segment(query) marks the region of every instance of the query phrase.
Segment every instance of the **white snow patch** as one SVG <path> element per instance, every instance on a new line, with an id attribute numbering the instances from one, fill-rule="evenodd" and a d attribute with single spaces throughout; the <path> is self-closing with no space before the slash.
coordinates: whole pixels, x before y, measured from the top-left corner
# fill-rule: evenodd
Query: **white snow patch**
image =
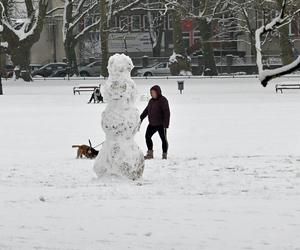
<path id="1" fill-rule="evenodd" d="M 192 72 L 191 71 L 181 70 L 179 74 L 181 76 L 192 76 Z"/>
<path id="2" fill-rule="evenodd" d="M 8 48 L 8 43 L 6 42 L 1 42 L 0 45 L 0 47 L 4 48 Z"/>

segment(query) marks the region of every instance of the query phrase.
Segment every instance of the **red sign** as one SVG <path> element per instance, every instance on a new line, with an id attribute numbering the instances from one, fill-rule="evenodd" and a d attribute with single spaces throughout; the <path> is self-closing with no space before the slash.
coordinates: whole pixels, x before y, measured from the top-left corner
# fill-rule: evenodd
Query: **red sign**
<path id="1" fill-rule="evenodd" d="M 181 23 L 182 31 L 187 31 L 185 32 L 189 31 L 192 31 L 193 29 L 193 20 L 189 19 L 184 19 L 186 20 L 182 20 Z"/>

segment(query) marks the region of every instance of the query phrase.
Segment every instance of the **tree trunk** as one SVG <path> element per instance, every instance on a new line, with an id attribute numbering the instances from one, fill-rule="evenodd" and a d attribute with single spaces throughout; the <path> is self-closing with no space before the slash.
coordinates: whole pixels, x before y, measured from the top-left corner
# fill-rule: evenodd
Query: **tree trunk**
<path id="1" fill-rule="evenodd" d="M 3 95 L 2 79 L 3 75 L 4 77 L 4 72 L 5 58 L 3 53 L 2 52 L 1 47 L 0 50 L 0 95 Z M 0 42 L 2 42 L 1 32 L 0 35 Z"/>
<path id="2" fill-rule="evenodd" d="M 107 65 L 108 67 L 109 54 L 108 41 L 109 37 L 108 26 L 108 15 L 107 11 L 106 0 L 100 0 L 100 17 L 101 21 L 100 26 L 100 35 L 101 51 L 102 59 L 101 68 L 101 72 L 102 76 L 107 77 L 108 77 L 108 72 Z"/>
<path id="3" fill-rule="evenodd" d="M 66 56 L 68 63 L 69 71 L 70 69 L 69 75 L 73 75 L 74 74 L 78 76 L 79 74 L 78 66 L 77 62 L 76 49 L 76 44 L 73 43 L 75 42 L 69 41 L 68 38 L 65 42 L 65 50 Z"/>
<path id="4" fill-rule="evenodd" d="M 46 14 L 47 6 L 48 1 L 39 1 L 37 6 L 34 9 L 32 0 L 27 0 L 25 1 L 27 13 L 27 17 L 31 21 L 24 31 L 12 29 L 13 22 L 10 18 L 9 11 L 12 8 L 8 5 L 11 4 L 15 8 L 15 4 L 12 0 L 11 3 L 7 0 L 1 0 L 4 5 L 5 11 L 0 14 L 4 15 L 0 18 L 5 18 L 6 22 L 10 22 L 10 25 L 5 25 L 3 22 L 3 27 L 4 29 L 2 34 L 3 38 L 8 44 L 8 48 L 6 49 L 6 53 L 11 56 L 11 59 L 15 68 L 15 73 L 16 79 L 22 78 L 26 81 L 32 81 L 30 69 L 30 52 L 32 47 L 40 38 L 41 32 L 42 32 Z M 37 18 L 32 18 L 32 16 L 36 10 L 39 14 Z M 22 40 L 19 35 L 16 34 L 20 33 L 25 36 Z"/>
<path id="5" fill-rule="evenodd" d="M 212 24 L 205 18 L 201 18 L 198 20 L 199 26 L 199 28 L 202 39 L 202 49 L 203 53 L 204 69 L 204 75 L 210 75 L 210 76 L 214 75 L 218 75 L 217 67 L 216 66 L 212 44 L 210 40 L 212 36 Z"/>
<path id="6" fill-rule="evenodd" d="M 179 11 L 180 10 L 173 10 L 172 12 L 173 24 L 173 36 L 174 52 L 176 55 L 176 61 L 170 61 L 170 70 L 172 75 L 179 75 L 183 72 L 191 72 L 191 67 L 190 62 L 186 54 L 183 44 L 183 39 L 181 25 L 181 15 Z"/>
<path id="7" fill-rule="evenodd" d="M 283 65 L 286 65 L 291 63 L 294 61 L 293 50 L 291 43 L 289 39 L 289 28 L 288 23 L 280 28 L 279 29 L 280 39 L 279 37 L 280 43 L 281 57 Z M 282 8 L 283 0 L 277 0 L 277 4 L 279 12 Z"/>
<path id="8" fill-rule="evenodd" d="M 157 39 L 156 44 L 153 48 L 153 57 L 160 57 L 161 55 L 161 45 L 163 34 L 164 22 L 164 18 L 162 17 L 160 18 L 159 18 L 158 22 L 159 22 L 158 26 L 157 35 Z"/>
<path id="9" fill-rule="evenodd" d="M 252 30 L 249 34 L 249 38 L 251 49 L 251 56 L 255 59 L 253 60 L 255 63 L 256 57 L 256 46 L 255 42 L 256 44 L 255 39 L 255 30 L 253 33 Z"/>
<path id="10" fill-rule="evenodd" d="M 281 57 L 283 65 L 286 65 L 292 63 L 294 60 L 293 50 L 292 45 L 289 39 L 289 29 L 288 25 L 285 25 L 279 29 L 280 36 L 279 41 L 280 39 L 280 43 Z"/>
<path id="11" fill-rule="evenodd" d="M 173 39 L 174 49 L 175 53 L 183 55 L 185 54 L 185 52 L 183 44 L 183 39 L 181 25 L 181 17 L 180 13 L 176 10 L 174 10 L 172 14 L 173 22 Z"/>
<path id="12" fill-rule="evenodd" d="M 15 68 L 14 69 L 15 78 L 18 79 L 22 78 L 24 81 L 29 82 L 33 80 L 31 75 L 30 66 L 30 48 L 26 48 L 22 47 L 19 49 L 15 49 L 11 55 L 11 59 Z"/>

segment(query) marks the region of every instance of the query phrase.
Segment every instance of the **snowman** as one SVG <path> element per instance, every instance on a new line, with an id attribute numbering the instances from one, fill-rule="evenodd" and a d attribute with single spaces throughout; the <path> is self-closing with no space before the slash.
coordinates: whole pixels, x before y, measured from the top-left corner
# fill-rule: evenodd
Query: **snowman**
<path id="1" fill-rule="evenodd" d="M 94 166 L 94 170 L 98 177 L 109 176 L 113 175 L 117 176 L 126 177 L 130 179 L 135 180 L 142 176 L 144 168 L 144 157 L 142 152 L 134 140 L 135 135 L 138 131 L 140 123 L 140 119 L 139 112 L 135 105 L 135 101 L 137 93 L 136 86 L 130 75 L 131 71 L 134 67 L 131 58 L 123 54 L 116 54 L 111 56 L 108 63 L 109 78 L 103 86 L 103 94 L 104 98 L 107 102 L 107 106 L 102 115 L 102 127 L 105 133 L 106 137 L 104 144 L 97 157 Z"/>

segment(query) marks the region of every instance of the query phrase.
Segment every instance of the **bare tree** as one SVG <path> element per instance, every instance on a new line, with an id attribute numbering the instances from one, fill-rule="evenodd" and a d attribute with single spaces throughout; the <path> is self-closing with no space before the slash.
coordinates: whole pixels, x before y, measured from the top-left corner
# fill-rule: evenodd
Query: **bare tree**
<path id="1" fill-rule="evenodd" d="M 84 21 L 88 15 L 95 15 L 95 10 L 99 7 L 99 3 L 97 0 L 92 2 L 88 2 L 87 0 L 80 0 L 76 1 L 70 0 L 65 0 L 64 12 L 63 19 L 63 40 L 65 51 L 66 56 L 68 63 L 69 68 L 72 74 L 79 75 L 76 52 L 76 47 L 80 39 L 84 37 L 85 34 L 94 29 L 98 27 L 101 19 L 92 19 L 92 22 L 86 25 L 83 29 L 76 33 L 76 29 L 79 29 L 79 23 Z"/>
<path id="2" fill-rule="evenodd" d="M 2 44 L 2 35 L 3 27 L 1 23 L 1 19 L 0 21 L 0 95 L 3 95 L 2 79 L 2 77 L 4 70 L 3 66 L 2 49 L 1 50 Z M 3 47 L 6 47 L 4 44 Z"/>
<path id="3" fill-rule="evenodd" d="M 288 64 L 276 69 L 264 69 L 263 65 L 262 52 L 262 44 L 271 33 L 279 29 L 281 29 L 292 21 L 295 16 L 300 12 L 300 8 L 293 11 L 292 12 L 288 11 L 289 3 L 293 2 L 286 0 L 282 0 L 282 4 L 278 14 L 272 21 L 256 30 L 256 36 L 255 34 L 256 41 L 257 63 L 259 74 L 259 78 L 263 86 L 266 87 L 269 81 L 272 79 L 291 73 L 300 67 L 300 56 Z M 265 39 L 262 42 L 262 36 Z"/>
<path id="4" fill-rule="evenodd" d="M 294 59 L 294 53 L 292 44 L 290 39 L 289 32 L 289 25 L 284 25 L 278 28 L 279 35 L 279 39 L 281 52 L 281 57 L 283 65 L 286 65 L 292 63 Z M 286 9 L 285 11 L 285 15 L 293 12 L 296 6 L 296 1 L 292 0 L 288 0 L 290 1 L 287 1 L 284 8 Z M 275 9 L 276 7 L 280 13 L 282 7 L 284 3 L 284 0 L 276 0 Z"/>
<path id="5" fill-rule="evenodd" d="M 163 35 L 164 27 L 166 19 L 166 16 L 169 10 L 168 5 L 170 5 L 163 0 L 151 1 L 147 0 L 145 1 L 141 1 L 139 5 L 137 7 L 133 8 L 133 12 L 135 10 L 142 10 L 146 11 L 147 15 L 147 19 L 148 23 L 144 24 L 145 25 L 145 29 L 149 30 L 149 33 L 152 46 L 153 56 L 158 58 L 161 54 L 161 46 Z"/>
<path id="6" fill-rule="evenodd" d="M 110 33 L 115 32 L 123 32 L 125 27 L 112 27 L 112 21 L 115 16 L 119 16 L 123 13 L 127 11 L 133 10 L 135 8 L 141 3 L 147 0 L 136 0 L 132 1 L 120 0 L 100 0 L 100 32 L 101 54 L 101 73 L 104 77 L 108 76 L 108 72 L 107 68 L 109 56 L 109 37 Z M 125 37 L 124 41 L 126 45 L 126 36 Z"/>
<path id="7" fill-rule="evenodd" d="M 15 67 L 15 75 L 16 79 L 22 77 L 26 81 L 32 81 L 29 64 L 30 64 L 30 52 L 32 47 L 39 39 L 42 31 L 47 9 L 48 0 L 39 0 L 36 5 L 32 0 L 25 0 L 22 4 L 24 5 L 21 12 L 18 12 L 18 7 L 16 2 L 11 2 L 8 0 L 2 0 L 0 3 L 0 15 L 3 28 L 2 35 L 4 41 L 0 45 L 1 49 L 7 54 L 10 55 L 12 61 Z M 16 23 L 16 19 L 22 21 Z M 16 12 L 19 16 L 14 16 Z"/>
<path id="8" fill-rule="evenodd" d="M 265 1 L 263 0 L 228 0 L 229 9 L 236 19 L 238 24 L 238 30 L 243 33 L 247 34 L 251 47 L 251 54 L 256 57 L 255 36 L 255 32 L 258 27 L 259 22 L 264 24 L 269 22 L 273 19 L 273 15 L 276 10 L 280 12 L 282 5 L 282 0 Z M 283 64 L 290 64 L 293 60 L 293 50 L 290 39 L 289 34 L 289 29 L 288 25 L 284 25 L 275 31 L 272 35 L 279 38 L 279 44 L 281 52 L 281 57 Z M 287 12 L 292 12 L 296 1 L 290 0 L 287 4 Z"/>
<path id="9" fill-rule="evenodd" d="M 264 7 L 263 5 L 264 1 L 258 0 L 228 0 L 228 10 L 233 16 L 237 22 L 236 32 L 238 32 L 242 33 L 246 35 L 248 39 L 248 41 L 245 40 L 244 42 L 249 43 L 251 47 L 251 55 L 255 56 L 256 54 L 255 41 L 255 31 L 257 28 L 257 13 L 262 12 L 260 13 L 264 13 L 263 11 Z"/>
<path id="10" fill-rule="evenodd" d="M 112 7 L 112 1 L 107 2 L 106 0 L 100 0 L 100 21 L 101 19 L 100 28 L 100 33 L 101 53 L 102 60 L 101 67 L 101 74 L 105 77 L 109 76 L 108 75 L 108 69 L 107 69 L 109 57 L 109 49 L 108 45 L 109 35 L 109 24 L 111 15 Z"/>
<path id="11" fill-rule="evenodd" d="M 173 27 L 173 43 L 174 47 L 173 54 L 170 58 L 169 60 L 170 64 L 170 70 L 172 75 L 190 75 L 191 73 L 191 65 L 189 57 L 188 57 L 185 49 L 183 43 L 183 39 L 181 23 L 183 16 L 182 6 L 183 2 L 182 0 L 177 0 L 176 3 L 171 3 L 173 4 L 172 9 L 169 10 L 170 14 L 171 12 Z"/>

